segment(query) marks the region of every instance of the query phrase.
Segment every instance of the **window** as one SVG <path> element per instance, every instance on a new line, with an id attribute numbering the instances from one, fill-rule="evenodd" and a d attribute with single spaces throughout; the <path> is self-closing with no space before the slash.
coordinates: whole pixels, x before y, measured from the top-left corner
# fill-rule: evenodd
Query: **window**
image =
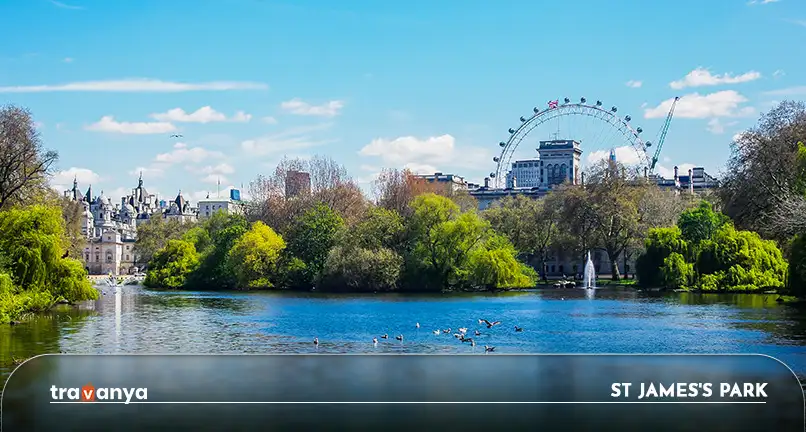
<path id="1" fill-rule="evenodd" d="M 90 260 L 90 255 L 89 253 L 85 253 L 85 260 L 88 261 Z"/>
<path id="2" fill-rule="evenodd" d="M 555 271 L 555 265 L 552 265 L 551 268 L 551 272 L 554 273 Z"/>
<path id="3" fill-rule="evenodd" d="M 130 256 L 128 255 L 125 256 L 126 261 L 129 261 L 130 260 Z"/>
<path id="4" fill-rule="evenodd" d="M 128 244 L 126 247 L 126 250 L 129 250 L 130 248 L 130 247 Z"/>
<path id="5" fill-rule="evenodd" d="M 107 263 L 111 263 L 112 261 L 112 255 L 111 253 L 107 253 L 106 258 Z"/>

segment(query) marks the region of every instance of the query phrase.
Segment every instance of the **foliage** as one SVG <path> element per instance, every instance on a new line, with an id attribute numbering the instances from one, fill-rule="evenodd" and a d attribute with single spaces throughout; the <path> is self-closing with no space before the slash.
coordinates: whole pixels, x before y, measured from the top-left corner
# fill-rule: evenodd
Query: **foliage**
<path id="1" fill-rule="evenodd" d="M 193 244 L 200 255 L 199 267 L 188 276 L 188 284 L 198 288 L 219 289 L 229 289 L 238 287 L 238 281 L 233 263 L 229 253 L 236 241 L 247 232 L 249 225 L 245 218 L 241 215 L 216 212 L 201 225 L 208 234 L 194 233 L 186 236 L 200 242 Z"/>
<path id="2" fill-rule="evenodd" d="M 359 220 L 348 230 L 344 230 L 339 241 L 340 244 L 346 244 L 370 250 L 384 248 L 395 249 L 399 247 L 404 240 L 404 220 L 396 211 L 387 209 L 382 207 L 371 206 Z"/>
<path id="3" fill-rule="evenodd" d="M 484 218 L 488 220 L 495 231 L 506 236 L 520 253 L 537 258 L 542 269 L 550 248 L 558 243 L 560 220 L 558 208 L 552 205 L 550 200 L 536 200 L 520 195 L 513 197 L 509 196 L 483 212 Z"/>
<path id="4" fill-rule="evenodd" d="M 517 261 L 517 251 L 507 238 L 499 235 L 492 235 L 485 242 L 483 246 L 473 250 L 468 257 L 468 278 L 470 283 L 484 286 L 490 289 L 499 288 L 525 288 L 534 287 L 537 280 L 537 274 L 533 268 Z"/>
<path id="5" fill-rule="evenodd" d="M 403 262 L 402 258 L 395 252 L 387 248 L 368 249 L 360 247 L 348 248 L 337 246 L 330 250 L 323 272 L 325 287 L 336 290 L 346 288 L 357 291 L 388 291 L 396 289 Z"/>
<path id="6" fill-rule="evenodd" d="M 57 206 L 37 205 L 23 208 L 13 208 L 0 212 L 0 323 L 16 319 L 25 312 L 44 310 L 59 301 L 74 302 L 98 298 L 98 292 L 92 286 L 80 262 L 66 257 L 65 250 L 66 242 L 64 222 L 61 209 Z"/>
<path id="7" fill-rule="evenodd" d="M 698 207 L 685 211 L 681 214 L 677 224 L 680 229 L 683 239 L 695 246 L 701 242 L 712 238 L 718 229 L 730 221 L 724 214 L 713 211 L 712 205 L 705 201 L 701 201 Z"/>
<path id="8" fill-rule="evenodd" d="M 283 238 L 262 222 L 256 221 L 246 233 L 237 240 L 229 251 L 230 259 L 240 287 L 261 288 L 274 286 L 269 278 L 277 272 L 277 265 L 281 251 L 286 247 Z"/>
<path id="9" fill-rule="evenodd" d="M 673 254 L 684 256 L 688 256 L 688 244 L 682 237 L 681 229 L 678 226 L 665 228 L 654 228 L 649 231 L 645 244 L 645 250 L 638 258 L 636 262 L 636 274 L 641 285 L 648 286 L 663 286 L 666 282 L 661 269 L 665 264 L 668 257 Z"/>
<path id="10" fill-rule="evenodd" d="M 685 260 L 684 256 L 677 252 L 673 252 L 663 260 L 663 265 L 660 270 L 665 287 L 670 288 L 684 288 L 689 285 L 693 274 L 693 266 Z"/>
<path id="11" fill-rule="evenodd" d="M 137 264 L 142 266 L 149 263 L 155 255 L 155 253 L 166 246 L 167 242 L 173 239 L 180 239 L 189 230 L 193 229 L 194 225 L 186 222 L 184 223 L 176 219 L 167 219 L 157 215 L 146 221 L 137 225 L 137 239 L 134 245 L 134 251 L 138 261 Z"/>
<path id="12" fill-rule="evenodd" d="M 180 288 L 185 286 L 188 276 L 199 267 L 199 255 L 194 245 L 188 241 L 172 239 L 167 242 L 166 246 L 155 254 L 149 266 L 144 283 L 148 287 L 172 288 Z"/>
<path id="13" fill-rule="evenodd" d="M 287 236 L 287 251 L 292 257 L 296 257 L 305 264 L 305 269 L 301 276 L 301 282 L 309 286 L 313 286 L 324 268 L 330 249 L 335 246 L 338 234 L 344 227 L 344 220 L 333 210 L 324 204 L 320 203 L 300 217 L 289 230 Z"/>

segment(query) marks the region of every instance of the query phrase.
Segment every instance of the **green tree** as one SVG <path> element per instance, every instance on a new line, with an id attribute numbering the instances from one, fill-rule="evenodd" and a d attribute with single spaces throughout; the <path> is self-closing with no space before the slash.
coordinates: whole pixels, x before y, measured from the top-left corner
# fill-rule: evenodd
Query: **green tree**
<path id="1" fill-rule="evenodd" d="M 504 288 L 529 288 L 534 287 L 537 279 L 537 274 L 533 268 L 516 260 L 517 251 L 507 238 L 500 235 L 492 235 L 484 242 L 483 246 L 475 249 L 470 253 L 467 264 L 468 270 L 467 274 L 469 285 L 484 286 L 489 289 Z"/>
<path id="2" fill-rule="evenodd" d="M 330 250 L 323 272 L 324 287 L 333 290 L 346 289 L 362 291 L 390 291 L 396 289 L 403 262 L 401 256 L 391 249 L 381 247 L 376 249 L 336 246 Z"/>
<path id="3" fill-rule="evenodd" d="M 712 238 L 717 231 L 724 225 L 729 222 L 729 218 L 723 214 L 714 211 L 711 204 L 705 201 L 701 201 L 697 207 L 683 212 L 680 216 L 677 224 L 680 229 L 683 239 L 695 246 L 701 242 Z"/>
<path id="4" fill-rule="evenodd" d="M 175 239 L 180 239 L 189 229 L 193 228 L 193 224 L 181 222 L 175 219 L 168 219 L 156 214 L 147 221 L 137 225 L 137 237 L 134 247 L 134 252 L 137 259 L 137 265 L 142 267 L 148 264 L 152 259 L 157 251 L 165 247 L 168 241 Z"/>
<path id="5" fill-rule="evenodd" d="M 189 234 L 188 237 L 200 242 L 198 247 L 205 247 L 198 252 L 201 256 L 200 263 L 197 270 L 190 274 L 187 282 L 190 286 L 207 289 L 233 289 L 238 287 L 238 281 L 232 261 L 229 253 L 235 243 L 242 235 L 248 231 L 249 225 L 243 216 L 236 214 L 226 214 L 222 212 L 215 212 L 202 226 L 208 236 L 199 233 Z"/>
<path id="6" fill-rule="evenodd" d="M 344 221 L 336 212 L 326 205 L 320 203 L 297 219 L 295 223 L 289 228 L 287 236 L 287 251 L 291 257 L 299 258 L 304 264 L 303 274 L 298 275 L 299 282 L 309 286 L 314 285 L 321 274 L 330 251 L 335 245 L 340 232 L 344 227 Z"/>
<path id="7" fill-rule="evenodd" d="M 404 228 L 403 219 L 396 211 L 387 209 L 380 207 L 373 206 L 368 209 L 349 230 L 342 231 L 343 235 L 339 243 L 352 245 L 362 248 L 371 250 L 385 248 L 396 250 L 400 248 L 404 238 Z"/>
<path id="8" fill-rule="evenodd" d="M 262 222 L 256 221 L 252 227 L 237 240 L 230 251 L 229 256 L 240 287 L 257 288 L 273 287 L 272 281 L 277 273 L 277 264 L 281 253 L 285 246 L 283 238 Z"/>
<path id="9" fill-rule="evenodd" d="M 645 244 L 645 250 L 638 258 L 636 262 L 636 274 L 639 282 L 642 286 L 655 287 L 663 286 L 666 282 L 661 269 L 665 264 L 668 257 L 672 254 L 677 254 L 683 256 L 688 256 L 688 244 L 682 237 L 681 229 L 675 226 L 666 228 L 654 228 L 649 231 Z"/>
<path id="10" fill-rule="evenodd" d="M 691 280 L 693 275 L 693 265 L 687 262 L 683 255 L 674 251 L 664 259 L 660 272 L 664 283 L 665 288 L 680 288 L 689 286 Z"/>
<path id="11" fill-rule="evenodd" d="M 173 239 L 168 241 L 166 246 L 160 250 L 154 255 L 146 275 L 144 283 L 146 286 L 160 288 L 180 288 L 185 287 L 189 276 L 199 267 L 199 255 L 194 245 L 186 241 Z"/>
<path id="12" fill-rule="evenodd" d="M 499 203 L 484 211 L 483 216 L 488 220 L 495 231 L 504 235 L 509 239 L 517 250 L 528 258 L 534 257 L 538 259 L 539 268 L 542 268 L 551 247 L 558 244 L 557 238 L 559 234 L 560 219 L 557 207 L 551 205 L 551 201 L 532 199 L 521 195 L 505 197 Z"/>

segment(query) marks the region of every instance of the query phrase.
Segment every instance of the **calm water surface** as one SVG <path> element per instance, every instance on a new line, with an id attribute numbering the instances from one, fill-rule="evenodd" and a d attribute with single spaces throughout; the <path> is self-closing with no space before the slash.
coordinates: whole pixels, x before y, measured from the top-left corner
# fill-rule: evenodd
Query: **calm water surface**
<path id="1" fill-rule="evenodd" d="M 495 346 L 499 353 L 764 353 L 786 362 L 801 378 L 806 377 L 806 314 L 804 310 L 775 304 L 776 295 L 707 295 L 683 294 L 653 295 L 632 290 L 598 289 L 592 297 L 583 290 L 544 290 L 495 294 L 407 295 L 326 295 L 315 293 L 178 292 L 150 291 L 137 286 L 102 289 L 106 294 L 82 307 L 59 309 L 18 326 L 0 326 L 0 382 L 4 382 L 17 360 L 44 353 L 291 353 L 310 352 L 351 353 L 454 353 L 483 352 L 483 345 Z M 483 334 L 475 337 L 479 346 L 462 343 L 451 335 L 460 327 L 467 327 L 470 336 L 476 328 Z M 503 322 L 490 330 L 477 322 L 479 318 Z M 433 334 L 434 330 L 452 328 L 451 334 Z M 317 349 L 311 341 L 316 336 L 321 341 Z M 514 325 L 524 328 L 523 332 L 514 332 Z M 379 337 L 377 346 L 372 345 L 372 337 Z M 393 337 L 403 334 L 402 343 Z"/>

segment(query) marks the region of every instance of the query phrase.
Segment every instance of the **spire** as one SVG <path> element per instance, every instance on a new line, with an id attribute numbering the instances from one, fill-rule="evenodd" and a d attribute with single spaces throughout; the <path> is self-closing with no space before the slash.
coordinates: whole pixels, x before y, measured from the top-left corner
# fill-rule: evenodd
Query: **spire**
<path id="1" fill-rule="evenodd" d="M 138 186 L 138 188 L 142 188 L 143 184 L 143 182 L 142 169 L 139 173 Z"/>
<path id="2" fill-rule="evenodd" d="M 609 157 L 611 162 L 616 162 L 616 153 L 614 148 L 611 148 L 610 152 L 610 156 Z"/>

